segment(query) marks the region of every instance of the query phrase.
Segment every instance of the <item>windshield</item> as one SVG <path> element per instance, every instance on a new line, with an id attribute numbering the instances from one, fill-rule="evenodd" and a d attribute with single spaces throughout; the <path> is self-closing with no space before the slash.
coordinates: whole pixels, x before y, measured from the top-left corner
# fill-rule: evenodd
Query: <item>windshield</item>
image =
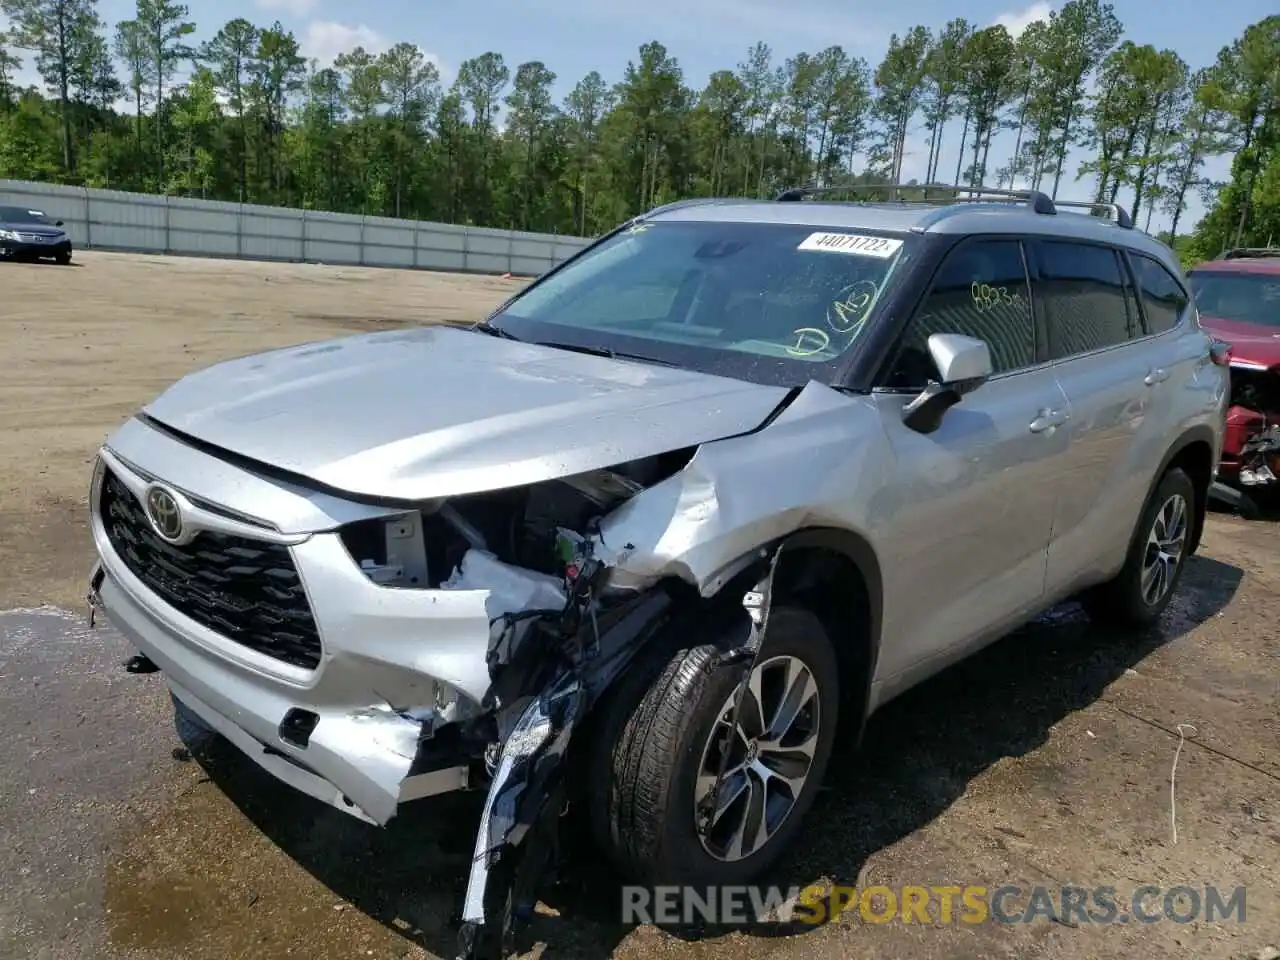
<path id="1" fill-rule="evenodd" d="M 1280 274 L 1253 274 L 1231 272 L 1193 271 L 1188 274 L 1198 311 L 1205 316 L 1251 324 L 1280 327 Z"/>
<path id="2" fill-rule="evenodd" d="M 520 295 L 491 318 L 492 325 L 522 340 L 596 348 L 767 384 L 798 385 L 816 379 L 829 383 L 848 351 L 862 335 L 900 261 L 914 248 L 915 236 L 789 224 L 659 221 L 639 224 L 611 238 Z"/>
<path id="3" fill-rule="evenodd" d="M 53 225 L 52 221 L 45 216 L 43 212 L 20 207 L 0 206 L 0 223 Z"/>

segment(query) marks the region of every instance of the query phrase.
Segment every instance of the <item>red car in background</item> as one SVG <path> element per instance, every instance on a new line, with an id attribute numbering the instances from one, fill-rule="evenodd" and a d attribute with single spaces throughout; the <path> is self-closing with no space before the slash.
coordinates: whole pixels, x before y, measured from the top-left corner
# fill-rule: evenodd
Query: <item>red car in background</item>
<path id="1" fill-rule="evenodd" d="M 1280 495 L 1280 248 L 1227 250 L 1219 259 L 1202 263 L 1187 273 L 1203 327 L 1214 336 L 1230 344 L 1231 396 L 1216 493 L 1238 505 L 1257 507 L 1266 494 Z"/>

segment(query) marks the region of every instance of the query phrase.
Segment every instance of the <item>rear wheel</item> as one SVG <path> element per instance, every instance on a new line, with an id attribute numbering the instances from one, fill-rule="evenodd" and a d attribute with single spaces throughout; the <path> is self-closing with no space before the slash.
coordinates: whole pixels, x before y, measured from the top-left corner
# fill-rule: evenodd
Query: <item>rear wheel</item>
<path id="1" fill-rule="evenodd" d="M 823 778 L 837 730 L 839 687 L 835 653 L 820 620 L 805 608 L 778 606 L 770 614 L 768 632 L 735 724 L 732 701 L 743 667 L 723 665 L 717 644 L 704 644 L 667 656 L 654 652 L 646 669 L 635 669 L 605 711 L 588 785 L 596 838 L 628 879 L 646 883 L 732 884 L 749 882 L 785 851 L 813 801 Z M 724 772 L 717 809 L 710 809 L 710 793 L 723 760 Z"/>
<path id="2" fill-rule="evenodd" d="M 1191 533 L 1197 507 L 1196 490 L 1188 475 L 1179 468 L 1171 468 L 1162 478 L 1141 517 L 1123 569 L 1112 581 L 1090 591 L 1081 600 L 1093 619 L 1122 626 L 1143 627 L 1152 624 L 1161 616 L 1177 589 L 1191 546 Z"/>

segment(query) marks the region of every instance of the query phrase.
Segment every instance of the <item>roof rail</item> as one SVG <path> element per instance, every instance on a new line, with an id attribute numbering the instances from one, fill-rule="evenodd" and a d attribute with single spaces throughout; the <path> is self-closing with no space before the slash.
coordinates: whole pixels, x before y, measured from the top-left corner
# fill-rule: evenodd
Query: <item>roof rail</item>
<path id="1" fill-rule="evenodd" d="M 638 221 L 656 214 L 682 208 L 719 202 L 723 198 L 707 197 L 695 197 L 673 201 L 651 209 L 633 217 L 630 221 Z"/>
<path id="2" fill-rule="evenodd" d="M 775 201 L 786 202 L 801 201 L 813 196 L 832 193 L 848 193 L 871 190 L 890 190 L 899 194 L 903 191 L 921 192 L 923 196 L 921 200 L 899 200 L 889 202 L 926 204 L 932 206 L 971 202 L 986 202 L 991 199 L 1012 200 L 1022 201 L 1028 207 L 1038 214 L 1053 215 L 1057 212 L 1053 201 L 1048 195 L 1036 190 L 1020 191 L 977 186 L 955 185 L 938 183 L 916 184 L 872 183 L 832 186 L 795 187 L 783 191 L 775 197 Z M 929 198 L 930 192 L 939 192 L 949 195 L 933 199 Z"/>
<path id="3" fill-rule="evenodd" d="M 1226 260 L 1249 258 L 1265 258 L 1280 257 L 1280 247 L 1263 247 L 1261 248 L 1234 248 L 1224 251 L 1219 259 Z"/>
<path id="4" fill-rule="evenodd" d="M 1105 211 L 1118 226 L 1125 229 L 1134 229 L 1133 221 L 1128 211 L 1119 203 L 1105 202 L 1055 200 L 1054 202 L 1058 207 L 1081 208 Z"/>

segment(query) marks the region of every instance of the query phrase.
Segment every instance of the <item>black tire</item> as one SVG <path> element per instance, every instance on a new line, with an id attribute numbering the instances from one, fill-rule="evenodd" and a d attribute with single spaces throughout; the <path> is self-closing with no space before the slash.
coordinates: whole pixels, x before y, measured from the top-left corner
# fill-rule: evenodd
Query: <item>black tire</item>
<path id="1" fill-rule="evenodd" d="M 799 607 L 774 607 L 759 661 L 784 655 L 796 657 L 808 668 L 818 692 L 819 705 L 816 740 L 810 771 L 789 813 L 759 850 L 733 862 L 713 857 L 703 847 L 695 819 L 695 783 L 705 748 L 722 706 L 732 694 L 745 666 L 722 663 L 723 644 L 710 643 L 669 653 L 658 643 L 630 672 L 603 711 L 588 776 L 587 787 L 594 837 L 626 880 L 651 884 L 738 884 L 750 882 L 784 853 L 813 801 L 823 779 L 838 726 L 839 679 L 835 652 L 818 617 Z"/>
<path id="2" fill-rule="evenodd" d="M 1159 619 L 1178 588 L 1191 546 L 1192 529 L 1199 509 L 1195 487 L 1188 475 L 1179 468 L 1172 468 L 1165 473 L 1148 502 L 1135 529 L 1124 567 L 1113 580 L 1089 591 L 1081 598 L 1083 606 L 1095 622 L 1124 627 L 1143 628 L 1151 625 Z M 1176 497 L 1181 497 L 1185 505 L 1184 537 L 1183 546 L 1165 589 L 1152 603 L 1144 595 L 1142 581 L 1148 550 L 1148 539 L 1160 513 Z"/>
<path id="3" fill-rule="evenodd" d="M 60 265 L 69 265 L 72 260 L 72 256 L 69 252 L 65 254 L 59 254 L 56 258 L 56 262 Z"/>

